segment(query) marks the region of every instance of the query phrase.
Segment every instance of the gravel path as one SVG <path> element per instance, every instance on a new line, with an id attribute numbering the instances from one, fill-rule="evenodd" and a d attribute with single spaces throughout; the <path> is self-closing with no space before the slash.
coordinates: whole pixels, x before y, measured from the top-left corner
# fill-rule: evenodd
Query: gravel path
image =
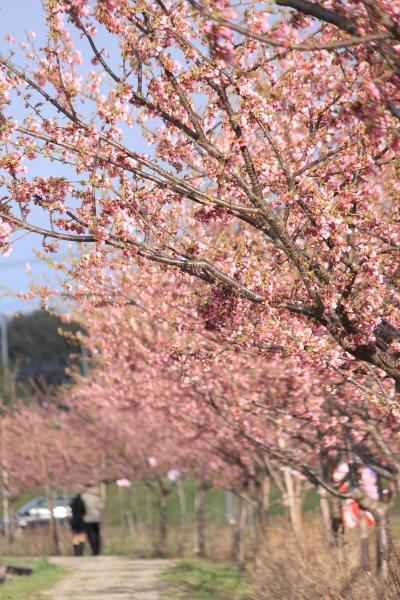
<path id="1" fill-rule="evenodd" d="M 135 560 L 123 557 L 111 556 L 77 558 L 71 557 L 55 557 L 50 559 L 52 563 L 71 569 L 71 573 L 64 578 L 50 591 L 46 592 L 45 597 L 52 600 L 176 600 L 166 593 L 166 586 L 158 579 L 161 572 L 177 563 L 169 560 Z"/>

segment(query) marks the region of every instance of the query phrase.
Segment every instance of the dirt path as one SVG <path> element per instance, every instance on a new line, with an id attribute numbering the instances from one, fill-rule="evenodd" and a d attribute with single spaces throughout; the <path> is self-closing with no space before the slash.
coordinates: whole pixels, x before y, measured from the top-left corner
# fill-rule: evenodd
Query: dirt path
<path id="1" fill-rule="evenodd" d="M 71 573 L 64 578 L 50 591 L 46 592 L 45 597 L 52 600 L 176 600 L 166 594 L 166 586 L 158 579 L 161 572 L 174 565 L 174 561 L 162 560 L 136 560 L 114 556 L 101 556 L 80 558 L 66 557 L 60 557 L 52 558 L 50 562 L 70 569 Z"/>

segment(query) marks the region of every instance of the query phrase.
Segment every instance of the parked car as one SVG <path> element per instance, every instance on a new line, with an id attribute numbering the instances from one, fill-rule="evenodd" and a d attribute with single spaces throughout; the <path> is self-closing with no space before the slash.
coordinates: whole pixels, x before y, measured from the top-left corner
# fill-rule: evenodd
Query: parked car
<path id="1" fill-rule="evenodd" d="M 17 526 L 23 528 L 31 526 L 39 525 L 48 523 L 50 520 L 50 508 L 49 510 L 46 497 L 40 496 L 32 500 L 19 509 L 16 513 L 16 522 Z M 69 505 L 71 499 L 69 497 L 65 498 L 60 496 L 54 497 L 53 508 L 53 517 L 63 523 L 64 523 L 71 513 Z"/>

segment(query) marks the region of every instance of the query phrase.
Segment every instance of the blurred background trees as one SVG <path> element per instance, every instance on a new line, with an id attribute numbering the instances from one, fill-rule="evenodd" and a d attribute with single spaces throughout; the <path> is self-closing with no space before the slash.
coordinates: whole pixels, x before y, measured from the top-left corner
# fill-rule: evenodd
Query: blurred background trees
<path id="1" fill-rule="evenodd" d="M 14 315 L 10 320 L 6 321 L 6 332 L 2 335 L 3 355 L 5 351 L 8 356 L 8 365 L 2 364 L 1 381 L 1 386 L 5 393 L 6 402 L 10 402 L 13 397 L 28 397 L 33 390 L 44 391 L 69 381 L 73 370 L 85 370 L 87 362 L 80 341 L 80 337 L 84 332 L 83 326 L 76 322 L 67 322 L 60 316 L 44 310 L 36 310 L 31 313 Z"/>

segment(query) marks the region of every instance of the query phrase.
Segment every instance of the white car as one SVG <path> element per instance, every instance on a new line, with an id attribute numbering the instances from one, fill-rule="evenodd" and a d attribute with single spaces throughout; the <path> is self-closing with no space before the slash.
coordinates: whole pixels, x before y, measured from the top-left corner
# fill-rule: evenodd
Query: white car
<path id="1" fill-rule="evenodd" d="M 16 518 L 17 526 L 24 528 L 25 527 L 48 523 L 50 520 L 50 510 L 48 506 L 47 500 L 43 495 L 32 500 L 18 510 L 16 514 Z M 59 496 L 54 498 L 53 516 L 62 523 L 71 516 L 71 510 L 69 506 L 70 499 L 69 497 L 65 498 Z"/>

